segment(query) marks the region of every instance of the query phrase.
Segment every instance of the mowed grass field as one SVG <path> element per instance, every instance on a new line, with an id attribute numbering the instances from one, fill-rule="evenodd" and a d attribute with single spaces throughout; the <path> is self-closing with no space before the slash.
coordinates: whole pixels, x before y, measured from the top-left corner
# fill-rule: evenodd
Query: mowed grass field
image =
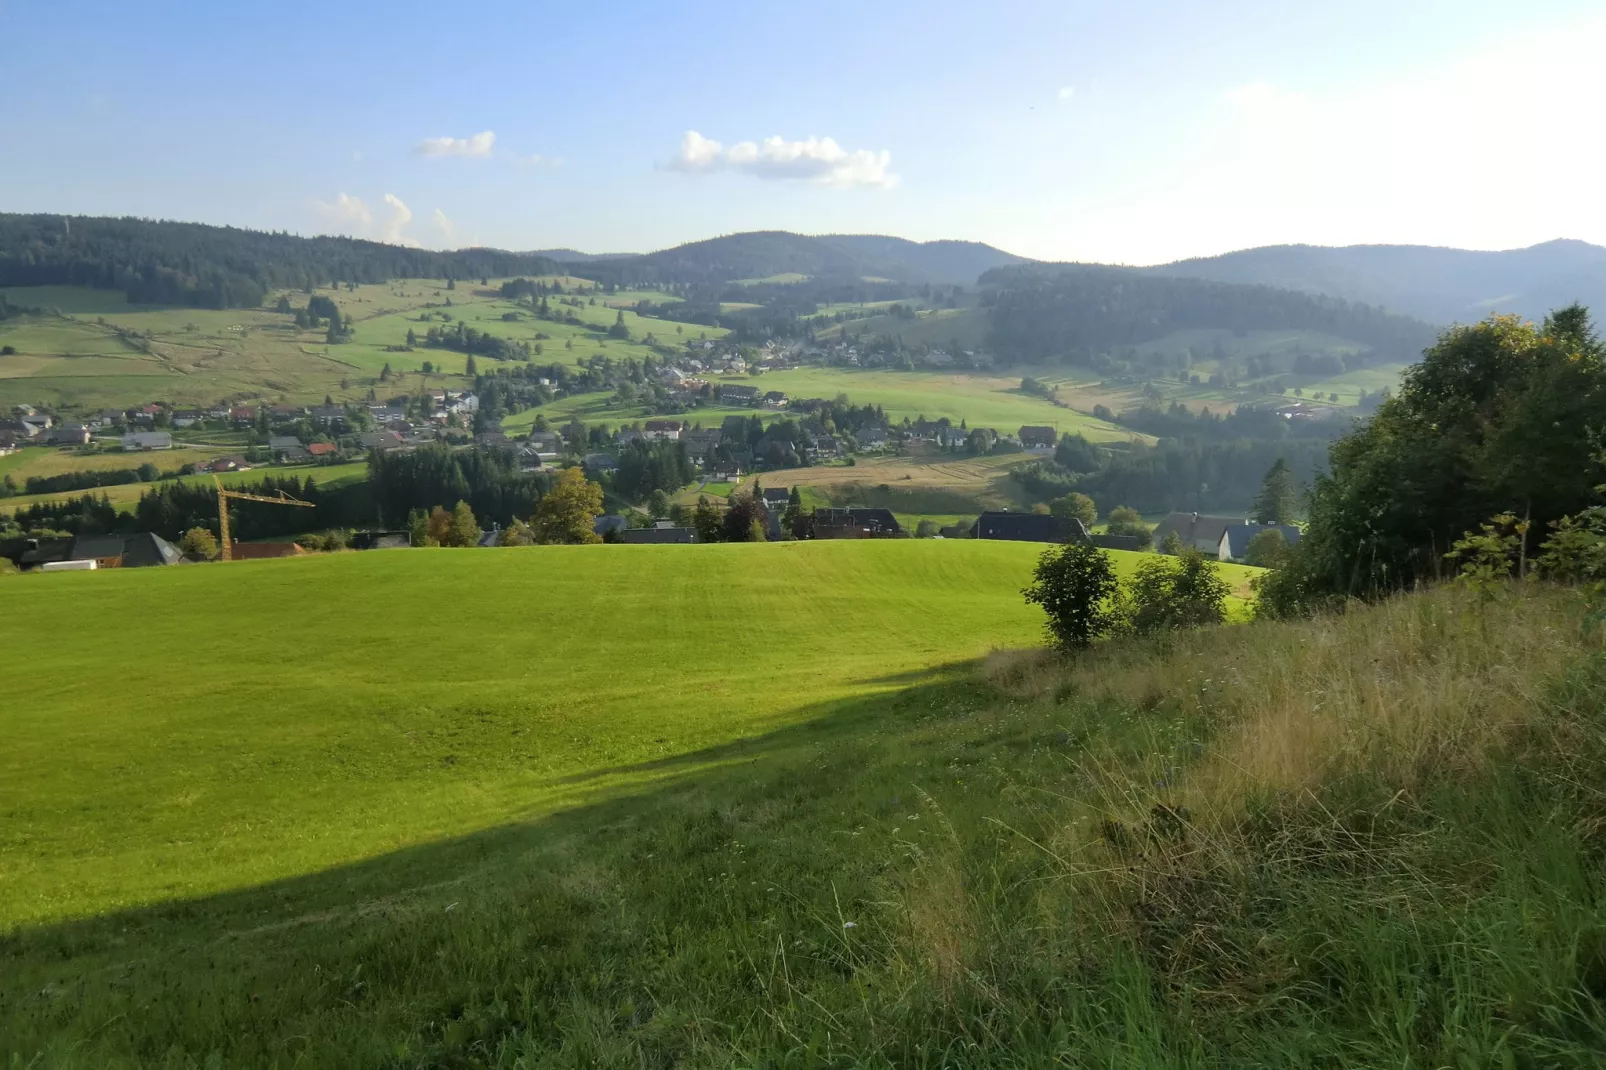
<path id="1" fill-rule="evenodd" d="M 678 689 L 625 709 L 576 704 L 540 738 L 556 750 L 656 731 L 641 761 L 560 777 L 562 804 L 296 876 L 72 920 L 25 923 L 0 934 L 0 1061 L 9 1066 L 670 1067 L 1154 1068 L 1533 1067 L 1598 1070 L 1606 1033 L 1602 987 L 1599 818 L 1606 674 L 1588 603 L 1575 592 L 1530 582 L 1489 596 L 1430 589 L 1330 617 L 1106 643 L 1070 661 L 1028 650 L 895 672 L 914 627 L 883 628 L 884 668 L 856 649 L 843 667 L 817 661 L 818 702 L 769 654 L 694 682 L 733 680 L 749 700 L 704 733 L 727 741 L 683 751 L 680 725 L 652 723 L 653 713 L 690 708 Z M 476 699 L 509 675 L 501 639 L 477 662 L 465 638 L 414 662 L 392 685 L 419 689 L 361 718 L 337 701 L 292 725 L 271 723 L 299 701 L 293 686 L 248 710 L 153 722 L 116 763 L 97 752 L 132 732 L 106 697 L 73 708 L 78 725 L 48 737 L 87 752 L 93 778 L 56 778 L 21 809 L 3 797 L 6 843 L 37 854 L 74 837 L 78 864 L 122 866 L 138 850 L 175 883 L 252 836 L 283 865 L 338 836 L 376 835 L 424 820 L 444 792 L 469 813 L 544 754 L 529 725 L 477 701 L 444 718 L 419 715 L 448 678 Z M 828 600 L 837 618 L 865 617 L 864 605 L 786 564 L 786 579 L 816 590 L 770 603 L 759 631 L 797 640 L 784 616 Z M 110 850 L 88 838 L 118 798 L 140 818 Z M 968 619 L 973 640 L 994 619 L 950 581 L 940 609 Z M 346 687 L 371 694 L 353 667 L 396 675 L 395 661 L 347 649 Z M 703 570 L 703 599 L 754 574 L 725 560 Z M 286 846 L 270 834 L 312 792 L 306 834 Z M 352 811 L 391 778 L 412 790 L 390 810 Z M 241 674 L 306 675 L 230 650 Z M 746 712 L 769 704 L 795 710 L 764 730 Z M 60 770 L 74 756 L 50 752 L 30 767 Z M 340 738 L 359 719 L 380 744 Z M 933 586 L 897 567 L 911 596 Z M 833 626 L 864 642 L 867 631 L 849 618 Z M 789 652 L 801 664 L 817 656 L 812 641 Z M 258 794 L 252 807 L 233 806 L 229 792 Z M 841 699 L 842 680 L 875 672 Z M 881 552 L 957 547 L 881 544 Z"/>
<path id="2" fill-rule="evenodd" d="M 875 693 L 914 673 L 1034 640 L 1041 620 L 1018 596 L 1041 546 L 999 543 L 905 542 L 373 552 L 227 565 L 14 577 L 6 582 L 0 639 L 23 703 L 6 703 L 0 722 L 0 928 L 218 892 L 306 872 L 543 813 L 654 778 L 650 764 L 806 719 L 819 702 Z"/>
<path id="3" fill-rule="evenodd" d="M 1042 545 L 908 540 L 668 547 L 589 547 L 348 553 L 268 562 L 11 577 L 6 583 L 0 642 L 14 668 L 11 689 L 29 697 L 0 711 L 0 929 L 199 895 L 292 876 L 574 805 L 601 792 L 630 789 L 654 779 L 652 764 L 808 719 L 821 703 L 873 695 L 923 672 L 1036 640 L 1043 621 L 1019 596 Z M 1118 567 L 1129 573 L 1142 556 L 1120 554 Z M 1229 569 L 1239 586 L 1253 570 Z M 473 596 L 439 599 L 443 589 Z"/>

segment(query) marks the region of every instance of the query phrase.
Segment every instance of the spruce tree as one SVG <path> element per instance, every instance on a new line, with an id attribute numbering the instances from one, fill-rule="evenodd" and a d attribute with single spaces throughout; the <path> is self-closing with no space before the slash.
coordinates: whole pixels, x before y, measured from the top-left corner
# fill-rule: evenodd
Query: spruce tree
<path id="1" fill-rule="evenodd" d="M 1298 490 L 1293 476 L 1284 458 L 1279 458 L 1269 470 L 1263 480 L 1262 488 L 1253 505 L 1253 517 L 1257 522 L 1265 524 L 1287 524 L 1293 520 Z"/>

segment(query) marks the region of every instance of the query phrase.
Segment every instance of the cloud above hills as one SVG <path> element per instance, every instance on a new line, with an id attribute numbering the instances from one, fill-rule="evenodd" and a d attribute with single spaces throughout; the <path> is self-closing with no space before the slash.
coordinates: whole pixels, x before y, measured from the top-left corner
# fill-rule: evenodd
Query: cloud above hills
<path id="1" fill-rule="evenodd" d="M 723 171 L 733 171 L 772 181 L 792 181 L 837 188 L 893 188 L 900 180 L 892 171 L 889 151 L 846 150 L 829 136 L 790 141 L 775 135 L 760 141 L 741 141 L 728 147 L 693 130 L 687 130 L 668 168 L 688 174 L 707 174 Z"/>
<path id="2" fill-rule="evenodd" d="M 421 156 L 434 158 L 453 157 L 484 158 L 491 156 L 496 137 L 493 131 L 487 130 L 465 137 L 453 137 L 447 136 L 427 138 L 418 143 L 415 150 Z"/>

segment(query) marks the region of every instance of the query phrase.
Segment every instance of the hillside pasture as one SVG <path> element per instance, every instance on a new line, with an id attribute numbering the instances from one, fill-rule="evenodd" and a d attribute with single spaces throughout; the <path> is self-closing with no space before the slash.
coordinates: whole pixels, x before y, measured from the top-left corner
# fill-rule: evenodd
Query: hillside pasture
<path id="1" fill-rule="evenodd" d="M 13 345 L 17 353 L 0 358 L 0 406 L 26 402 L 85 408 L 124 406 L 161 399 L 177 404 L 207 404 L 235 397 L 310 404 L 328 395 L 341 400 L 360 400 L 371 387 L 380 393 L 445 385 L 465 372 L 466 354 L 420 346 L 401 352 L 409 327 L 422 339 L 431 325 L 448 326 L 435 314 L 442 313 L 492 335 L 542 346 L 536 362 L 570 363 L 594 354 L 637 359 L 655 351 L 642 341 L 651 333 L 666 347 L 692 338 L 723 338 L 724 329 L 662 322 L 622 310 L 631 341 L 605 337 L 619 311 L 587 287 L 578 307 L 561 305 L 554 294 L 551 307 L 573 313 L 579 323 L 548 322 L 500 296 L 498 279 L 483 287 L 465 283 L 450 291 L 443 280 L 408 279 L 355 287 L 325 287 L 315 292 L 334 300 L 356 333 L 346 344 L 327 345 L 324 329 L 296 330 L 292 317 L 273 312 L 280 294 L 270 294 L 264 308 L 219 310 L 130 306 L 121 293 L 70 287 L 11 288 L 5 292 L 10 303 L 54 311 L 0 320 L 0 345 Z M 656 291 L 629 291 L 607 296 L 612 304 L 674 300 Z M 294 307 L 305 306 L 308 295 L 294 290 L 283 294 Z M 378 382 L 387 363 L 397 378 L 393 385 Z M 426 360 L 433 367 L 430 377 L 415 379 Z M 576 290 L 578 280 L 565 278 L 565 290 Z"/>
<path id="2" fill-rule="evenodd" d="M 759 377 L 727 378 L 723 380 L 757 386 L 762 390 L 781 390 L 793 397 L 831 398 L 844 393 L 854 404 L 880 404 L 891 420 L 946 417 L 956 424 L 964 419 L 970 427 L 991 427 L 1001 432 L 1014 433 L 1022 424 L 1055 426 L 1062 434 L 1082 434 L 1094 441 L 1128 441 L 1145 437 L 1072 409 L 1058 407 L 1041 398 L 1020 391 L 1021 376 L 913 371 L 907 372 L 807 367 L 767 373 Z"/>

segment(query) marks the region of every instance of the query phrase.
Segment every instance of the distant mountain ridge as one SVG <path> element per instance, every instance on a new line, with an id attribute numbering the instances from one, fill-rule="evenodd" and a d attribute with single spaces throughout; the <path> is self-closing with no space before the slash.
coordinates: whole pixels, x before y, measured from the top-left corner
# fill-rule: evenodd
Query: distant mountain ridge
<path id="1" fill-rule="evenodd" d="M 1141 269 L 1151 274 L 1270 286 L 1338 297 L 1441 324 L 1479 320 L 1494 312 L 1514 313 L 1534 320 L 1575 301 L 1597 309 L 1606 308 L 1606 247 L 1561 238 L 1522 249 L 1489 251 L 1406 245 L 1364 245 L 1341 247 L 1290 245 L 1262 247 Z"/>
<path id="2" fill-rule="evenodd" d="M 797 274 L 820 278 L 884 278 L 903 283 L 972 286 L 984 272 L 1000 267 L 1033 262 L 982 243 L 953 240 L 919 242 L 879 235 L 834 235 L 812 236 L 783 231 L 758 231 L 721 236 L 637 256 L 606 258 L 605 269 L 618 272 L 632 281 L 659 280 L 694 283 L 715 283 Z M 571 263 L 597 264 L 595 258 Z"/>

